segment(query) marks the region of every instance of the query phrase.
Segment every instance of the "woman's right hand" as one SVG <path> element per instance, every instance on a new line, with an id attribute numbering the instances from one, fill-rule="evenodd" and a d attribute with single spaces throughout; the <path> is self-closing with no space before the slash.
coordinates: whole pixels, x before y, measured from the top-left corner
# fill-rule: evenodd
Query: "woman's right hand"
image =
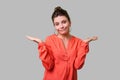
<path id="1" fill-rule="evenodd" d="M 26 38 L 37 43 L 41 43 L 42 41 L 42 40 L 35 37 L 27 36 L 26 37 Z"/>

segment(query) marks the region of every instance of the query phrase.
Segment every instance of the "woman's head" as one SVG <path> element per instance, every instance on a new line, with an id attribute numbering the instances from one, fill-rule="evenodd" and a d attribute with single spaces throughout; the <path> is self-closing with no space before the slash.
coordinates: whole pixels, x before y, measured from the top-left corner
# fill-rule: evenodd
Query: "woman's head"
<path id="1" fill-rule="evenodd" d="M 54 18 L 60 16 L 64 16 L 69 20 L 67 21 L 71 22 L 69 15 L 65 9 L 63 9 L 59 6 L 58 6 L 56 7 L 55 7 L 54 11 L 51 18 L 52 18 L 53 23 L 54 22 Z"/>
<path id="2" fill-rule="evenodd" d="M 52 16 L 52 20 L 56 30 L 57 30 L 58 34 L 64 35 L 69 34 L 70 29 L 69 29 L 71 25 L 71 21 L 69 16 L 66 10 L 65 10 L 58 6 L 58 7 L 55 8 L 53 13 Z"/>

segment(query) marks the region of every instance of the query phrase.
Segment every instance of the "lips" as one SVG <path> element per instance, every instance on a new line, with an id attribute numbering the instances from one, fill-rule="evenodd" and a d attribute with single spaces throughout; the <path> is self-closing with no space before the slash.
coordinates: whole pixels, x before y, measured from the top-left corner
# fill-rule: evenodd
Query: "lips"
<path id="1" fill-rule="evenodd" d="M 61 31 L 65 31 L 65 29 L 63 30 L 58 30 Z"/>
<path id="2" fill-rule="evenodd" d="M 65 32 L 67 30 L 59 30 L 59 32 Z"/>
<path id="3" fill-rule="evenodd" d="M 59 29 L 59 31 L 66 31 L 68 29 L 66 28 L 62 29 Z"/>

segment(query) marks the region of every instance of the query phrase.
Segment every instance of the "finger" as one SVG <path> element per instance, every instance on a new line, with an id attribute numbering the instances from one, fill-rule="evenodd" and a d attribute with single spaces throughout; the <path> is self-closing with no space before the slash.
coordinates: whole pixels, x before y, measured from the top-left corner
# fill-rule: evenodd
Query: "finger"
<path id="1" fill-rule="evenodd" d="M 29 39 L 32 37 L 29 36 L 25 36 Z"/>
<path id="2" fill-rule="evenodd" d="M 29 36 L 25 36 L 28 38 L 26 39 L 33 40 L 33 37 Z"/>
<path id="3" fill-rule="evenodd" d="M 99 37 L 95 36 L 94 35 L 93 40 L 97 40 L 98 38 Z"/>

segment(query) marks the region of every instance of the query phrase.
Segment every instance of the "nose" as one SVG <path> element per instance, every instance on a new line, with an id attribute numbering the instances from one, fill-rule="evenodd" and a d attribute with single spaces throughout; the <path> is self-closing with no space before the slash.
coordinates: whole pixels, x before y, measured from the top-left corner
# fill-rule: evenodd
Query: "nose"
<path id="1" fill-rule="evenodd" d="M 64 25 L 62 24 L 60 24 L 60 28 L 64 28 Z"/>

